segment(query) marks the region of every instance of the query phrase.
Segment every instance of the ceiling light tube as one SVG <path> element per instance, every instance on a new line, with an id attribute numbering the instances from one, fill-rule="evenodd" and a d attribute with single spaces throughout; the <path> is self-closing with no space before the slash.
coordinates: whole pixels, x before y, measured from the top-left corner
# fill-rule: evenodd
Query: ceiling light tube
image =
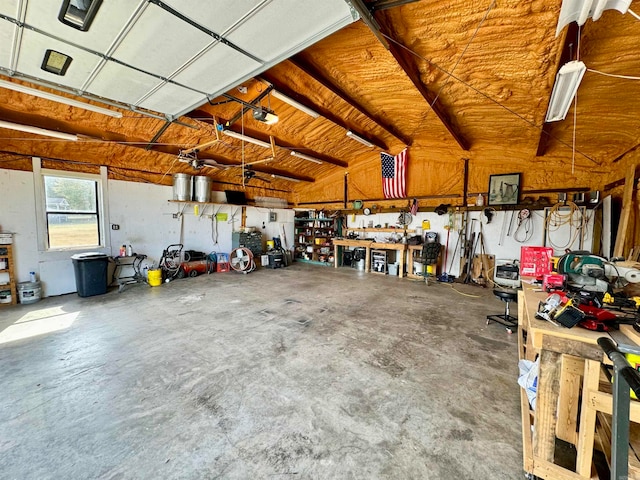
<path id="1" fill-rule="evenodd" d="M 122 118 L 122 113 L 118 111 L 108 109 L 58 95 L 11 82 L 0 79 L 0 87 L 19 92 L 60 103 L 98 113 L 116 118 Z"/>
<path id="2" fill-rule="evenodd" d="M 564 120 L 566 116 L 586 70 L 586 65 L 580 61 L 571 61 L 562 66 L 557 73 L 546 116 L 545 122 L 550 122 Z"/>
<path id="3" fill-rule="evenodd" d="M 272 177 L 294 182 L 301 182 L 302 180 L 294 178 L 276 174 L 271 174 Z"/>
<path id="4" fill-rule="evenodd" d="M 314 118 L 317 118 L 321 115 L 310 108 L 302 104 L 288 96 L 274 89 L 271 91 L 271 95 L 285 103 L 286 103 L 303 112 L 309 115 Z"/>
<path id="5" fill-rule="evenodd" d="M 72 141 L 77 141 L 78 139 L 77 135 L 45 129 L 28 125 L 18 124 L 4 121 L 0 120 L 0 128 L 8 129 L 30 133 L 41 135 Z"/>
<path id="6" fill-rule="evenodd" d="M 239 139 L 265 148 L 271 148 L 271 144 L 251 137 L 241 134 L 231 130 L 223 130 L 222 133 L 233 138 Z"/>
<path id="7" fill-rule="evenodd" d="M 372 143 L 349 130 L 346 133 L 347 136 L 363 144 L 368 147 L 372 147 L 374 146 Z"/>
<path id="8" fill-rule="evenodd" d="M 322 161 L 318 159 L 302 153 L 295 151 L 291 151 L 291 155 L 296 157 L 302 159 L 318 164 L 322 164 Z"/>
<path id="9" fill-rule="evenodd" d="M 614 9 L 623 14 L 627 12 L 632 0 L 617 0 L 613 1 L 603 0 L 563 0 L 559 16 L 556 33 L 556 38 L 566 25 L 574 21 L 580 26 L 584 25 L 590 16 L 593 21 L 597 21 L 601 16 L 604 10 Z"/>

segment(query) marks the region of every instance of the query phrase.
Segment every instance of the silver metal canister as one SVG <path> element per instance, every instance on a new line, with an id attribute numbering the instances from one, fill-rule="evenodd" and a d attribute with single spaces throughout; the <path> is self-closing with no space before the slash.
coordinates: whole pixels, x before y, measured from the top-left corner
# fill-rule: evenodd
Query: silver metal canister
<path id="1" fill-rule="evenodd" d="M 192 182 L 192 175 L 179 173 L 173 175 L 173 199 L 180 201 L 192 201 L 191 195 L 192 189 L 191 190 Z"/>
<path id="2" fill-rule="evenodd" d="M 194 191 L 193 200 L 199 202 L 211 202 L 211 197 L 212 181 L 210 177 L 204 176 L 194 176 Z"/>

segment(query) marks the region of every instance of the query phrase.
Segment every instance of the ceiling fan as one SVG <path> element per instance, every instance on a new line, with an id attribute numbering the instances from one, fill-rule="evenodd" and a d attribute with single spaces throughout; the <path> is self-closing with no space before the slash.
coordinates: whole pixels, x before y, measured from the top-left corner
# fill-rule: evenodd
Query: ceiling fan
<path id="1" fill-rule="evenodd" d="M 187 163 L 196 170 L 200 170 L 205 167 L 216 168 L 222 170 L 233 167 L 234 166 L 224 165 L 219 163 L 213 159 L 199 159 L 197 156 L 197 150 L 189 153 L 185 153 L 185 151 L 180 151 L 178 157 L 179 162 Z"/>
<path id="2" fill-rule="evenodd" d="M 248 182 L 253 179 L 260 180 L 267 183 L 271 183 L 270 179 L 266 177 L 257 175 L 256 172 L 247 165 L 244 170 L 243 174 L 242 175 L 238 175 L 238 177 L 243 177 L 245 182 L 249 183 Z"/>

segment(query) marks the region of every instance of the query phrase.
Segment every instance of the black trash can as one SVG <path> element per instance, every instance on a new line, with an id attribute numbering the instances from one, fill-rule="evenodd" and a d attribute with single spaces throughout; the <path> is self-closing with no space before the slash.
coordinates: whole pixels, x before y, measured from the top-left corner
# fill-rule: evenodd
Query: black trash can
<path id="1" fill-rule="evenodd" d="M 108 255 L 97 252 L 89 252 L 74 255 L 71 257 L 73 261 L 77 292 L 80 297 L 86 297 L 103 294 L 107 293 L 107 287 Z"/>

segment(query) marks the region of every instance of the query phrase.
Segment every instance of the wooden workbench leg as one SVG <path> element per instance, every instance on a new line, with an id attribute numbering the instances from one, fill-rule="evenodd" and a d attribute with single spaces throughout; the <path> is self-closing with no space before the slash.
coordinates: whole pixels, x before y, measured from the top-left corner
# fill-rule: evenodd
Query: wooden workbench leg
<path id="1" fill-rule="evenodd" d="M 562 368 L 560 376 L 560 386 L 558 407 L 557 430 L 557 437 L 576 446 L 577 444 L 578 410 L 580 388 L 582 381 L 582 376 L 584 369 L 584 360 L 568 355 L 564 355 L 562 361 Z"/>
<path id="2" fill-rule="evenodd" d="M 334 268 L 338 268 L 339 264 L 338 259 L 338 253 L 339 249 L 338 245 L 334 245 Z"/>
<path id="3" fill-rule="evenodd" d="M 554 464 L 555 439 L 556 425 L 556 410 L 558 397 L 561 363 L 561 354 L 543 349 L 540 354 L 540 361 L 538 379 L 538 388 L 537 393 L 533 445 L 534 459 L 536 457 Z"/>
<path id="4" fill-rule="evenodd" d="M 370 247 L 366 247 L 365 262 L 365 272 L 369 272 L 370 270 Z"/>
<path id="5" fill-rule="evenodd" d="M 589 401 L 590 396 L 589 391 L 598 391 L 600 372 L 600 362 L 592 360 L 585 360 L 581 412 L 577 449 L 576 472 L 580 475 L 586 478 L 590 478 L 594 444 L 596 413 L 596 409 L 592 407 Z"/>
<path id="6" fill-rule="evenodd" d="M 403 278 L 404 276 L 405 253 L 405 250 L 400 250 L 399 253 L 400 257 L 400 261 L 398 263 L 398 270 L 399 268 L 398 274 L 400 278 Z"/>

